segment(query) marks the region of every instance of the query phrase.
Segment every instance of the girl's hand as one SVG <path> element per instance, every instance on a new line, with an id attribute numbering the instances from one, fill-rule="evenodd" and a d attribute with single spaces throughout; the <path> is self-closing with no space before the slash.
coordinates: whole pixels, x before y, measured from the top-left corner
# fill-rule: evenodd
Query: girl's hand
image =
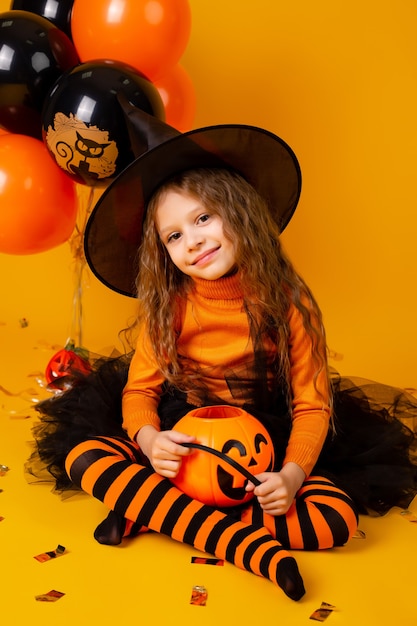
<path id="1" fill-rule="evenodd" d="M 288 463 L 282 468 L 280 472 L 267 472 L 256 475 L 256 477 L 262 484 L 256 487 L 250 481 L 246 487 L 246 491 L 253 491 L 262 509 L 267 513 L 274 516 L 286 514 L 293 502 L 296 494 L 300 488 L 305 479 L 305 473 L 296 463 Z"/>
<path id="2" fill-rule="evenodd" d="M 183 457 L 191 454 L 193 450 L 181 445 L 183 443 L 192 443 L 196 438 L 176 431 L 158 431 L 152 426 L 148 425 L 143 427 L 139 432 L 136 439 L 138 444 L 144 453 L 148 458 L 155 471 L 160 475 L 167 478 L 172 478 L 176 477 L 180 469 Z"/>

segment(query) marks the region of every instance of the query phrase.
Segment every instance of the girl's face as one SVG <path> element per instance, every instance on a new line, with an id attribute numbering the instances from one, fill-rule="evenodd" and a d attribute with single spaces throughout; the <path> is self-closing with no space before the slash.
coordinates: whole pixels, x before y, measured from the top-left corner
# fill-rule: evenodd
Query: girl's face
<path id="1" fill-rule="evenodd" d="M 157 208 L 155 216 L 158 233 L 172 261 L 179 270 L 192 278 L 198 277 L 208 280 L 215 280 L 231 272 L 235 265 L 235 247 L 232 241 L 226 238 L 223 231 L 223 220 L 219 215 L 215 214 L 202 205 L 197 197 L 185 193 L 170 190 L 162 196 Z"/>

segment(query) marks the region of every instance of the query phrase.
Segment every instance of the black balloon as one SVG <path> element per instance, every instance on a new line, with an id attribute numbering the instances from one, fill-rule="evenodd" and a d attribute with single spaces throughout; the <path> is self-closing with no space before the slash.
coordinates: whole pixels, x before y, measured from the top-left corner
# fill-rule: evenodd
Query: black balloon
<path id="1" fill-rule="evenodd" d="M 42 116 L 44 142 L 53 158 L 60 167 L 77 182 L 92 185 L 107 183 L 118 174 L 137 156 L 136 141 L 124 103 L 129 107 L 138 108 L 151 116 L 164 120 L 164 107 L 158 91 L 152 83 L 132 67 L 112 60 L 98 60 L 80 64 L 62 76 L 55 84 L 48 97 Z"/>
<path id="2" fill-rule="evenodd" d="M 71 17 L 74 0 L 14 0 L 11 4 L 11 9 L 28 11 L 41 16 L 49 20 L 71 37 Z"/>
<path id="3" fill-rule="evenodd" d="M 79 63 L 78 55 L 72 42 L 66 34 L 45 18 L 26 11 L 15 11 L 0 13 L 0 125 L 10 132 L 28 135 L 40 139 L 42 138 L 42 126 L 41 115 L 45 99 L 55 82 L 62 74 Z"/>

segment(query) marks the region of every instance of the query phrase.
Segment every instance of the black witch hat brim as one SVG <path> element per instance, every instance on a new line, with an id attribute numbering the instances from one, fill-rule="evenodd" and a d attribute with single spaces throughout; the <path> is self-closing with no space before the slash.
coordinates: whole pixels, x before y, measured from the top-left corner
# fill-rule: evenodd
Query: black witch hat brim
<path id="1" fill-rule="evenodd" d="M 88 221 L 85 234 L 85 251 L 88 264 L 98 279 L 108 287 L 121 294 L 132 297 L 136 296 L 137 254 L 142 236 L 142 227 L 147 204 L 158 187 L 168 179 L 185 170 L 208 167 L 222 167 L 236 171 L 251 184 L 266 201 L 270 211 L 282 232 L 290 220 L 297 205 L 301 189 L 301 173 L 297 159 L 291 148 L 275 134 L 257 127 L 237 124 L 233 125 L 218 125 L 194 130 L 181 134 L 172 129 L 169 138 L 150 148 L 128 166 L 109 186 L 97 203 Z"/>

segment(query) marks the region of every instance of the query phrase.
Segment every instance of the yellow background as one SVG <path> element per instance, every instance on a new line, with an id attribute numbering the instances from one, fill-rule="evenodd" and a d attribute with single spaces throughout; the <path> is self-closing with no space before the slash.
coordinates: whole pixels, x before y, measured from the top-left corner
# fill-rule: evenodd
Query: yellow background
<path id="1" fill-rule="evenodd" d="M 323 308 L 334 365 L 345 374 L 355 374 L 406 387 L 417 387 L 416 272 L 415 236 L 417 221 L 414 194 L 417 141 L 416 27 L 417 5 L 414 0 L 290 0 L 190 0 L 193 28 L 182 62 L 196 87 L 197 111 L 194 127 L 218 123 L 239 122 L 260 125 L 278 133 L 295 149 L 303 171 L 303 189 L 300 206 L 282 238 L 295 264 L 311 286 Z M 28 257 L 0 255 L 0 386 L 8 392 L 0 395 L 0 461 L 11 469 L 0 481 L 0 556 L 1 560 L 0 611 L 4 626 L 23 624 L 113 624 L 119 621 L 150 623 L 248 624 L 271 620 L 294 625 L 304 624 L 323 600 L 339 607 L 329 620 L 335 624 L 413 623 L 415 524 L 409 524 L 394 510 L 383 519 L 361 518 L 360 527 L 366 532 L 367 540 L 352 540 L 344 549 L 296 555 L 309 592 L 300 604 L 291 603 L 272 584 L 227 565 L 223 569 L 189 565 L 192 550 L 155 535 L 142 537 L 117 549 L 98 546 L 91 532 L 106 514 L 105 507 L 91 498 L 75 497 L 63 502 L 50 492 L 50 485 L 27 485 L 21 468 L 28 455 L 33 417 L 28 404 L 37 372 L 42 372 L 51 355 L 65 343 L 71 329 L 74 266 L 67 243 L 53 250 Z M 83 343 L 94 352 L 120 346 L 117 335 L 134 313 L 134 302 L 107 290 L 87 271 L 83 299 Z M 205 584 L 209 589 L 208 607 L 191 607 L 188 602 L 193 584 Z M 60 542 L 70 553 L 56 561 L 39 565 L 32 556 L 55 548 Z M 67 595 L 53 606 L 35 602 L 34 596 L 52 589 L 63 591 Z M 10 3 L 0 0 L 0 11 L 8 9 Z M 21 328 L 23 317 L 29 326 Z"/>
<path id="2" fill-rule="evenodd" d="M 415 197 L 417 78 L 415 26 L 417 22 L 417 4 L 412 0 L 350 0 L 294 0 L 287 2 L 272 0 L 209 0 L 191 0 L 192 24 L 191 37 L 181 62 L 192 78 L 198 100 L 194 127 L 217 123 L 239 122 L 260 125 L 277 133 L 293 147 L 300 161 L 303 174 L 303 189 L 299 207 L 283 237 L 288 253 L 315 293 L 324 311 L 329 346 L 341 359 L 334 363 L 343 373 L 362 375 L 395 385 L 417 387 L 416 263 L 415 240 L 417 217 Z M 29 320 L 28 341 L 42 340 L 53 344 L 66 342 L 72 310 L 72 275 L 70 250 L 66 244 L 36 256 L 18 257 L 0 254 L 1 296 L 0 323 L 7 325 L 0 332 L 10 334 L 23 316 Z M 117 334 L 134 312 L 132 301 L 108 291 L 88 272 L 85 286 L 83 328 L 85 345 L 94 351 L 117 342 Z M 0 10 L 8 9 L 10 3 L 0 0 Z"/>

